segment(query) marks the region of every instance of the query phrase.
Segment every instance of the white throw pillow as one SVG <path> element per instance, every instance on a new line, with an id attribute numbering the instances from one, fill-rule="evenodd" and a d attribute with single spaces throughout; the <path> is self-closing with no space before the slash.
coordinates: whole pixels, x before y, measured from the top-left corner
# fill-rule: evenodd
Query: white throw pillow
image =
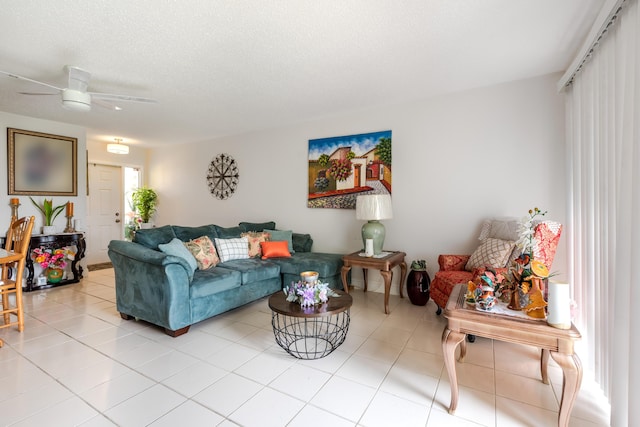
<path id="1" fill-rule="evenodd" d="M 486 238 L 471 256 L 468 261 L 465 267 L 466 271 L 472 271 L 476 268 L 484 267 L 501 268 L 506 266 L 510 256 L 515 246 L 515 242 L 491 238 Z"/>
<path id="2" fill-rule="evenodd" d="M 247 237 L 240 237 L 242 238 L 220 239 L 215 237 L 215 243 L 219 257 L 221 262 L 238 259 L 249 259 L 249 243 Z"/>

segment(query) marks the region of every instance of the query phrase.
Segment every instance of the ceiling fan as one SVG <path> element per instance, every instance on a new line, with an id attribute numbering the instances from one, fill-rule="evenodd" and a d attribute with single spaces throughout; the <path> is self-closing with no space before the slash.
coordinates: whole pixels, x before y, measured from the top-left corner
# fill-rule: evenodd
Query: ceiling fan
<path id="1" fill-rule="evenodd" d="M 147 98 L 124 95 L 93 92 L 87 91 L 91 74 L 87 71 L 75 66 L 65 66 L 65 70 L 68 74 L 68 88 L 62 88 L 46 83 L 0 70 L 0 73 L 17 79 L 27 81 L 57 90 L 61 96 L 62 106 L 67 109 L 77 111 L 90 111 L 92 103 L 113 110 L 122 110 L 119 106 L 112 104 L 107 101 L 120 101 L 150 103 L 156 103 L 156 100 Z M 25 95 L 55 95 L 58 93 L 38 93 L 18 92 Z"/>

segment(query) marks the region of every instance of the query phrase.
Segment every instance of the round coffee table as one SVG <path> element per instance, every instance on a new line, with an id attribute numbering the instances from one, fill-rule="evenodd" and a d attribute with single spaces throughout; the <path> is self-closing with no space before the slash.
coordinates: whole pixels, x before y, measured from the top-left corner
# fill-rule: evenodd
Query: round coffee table
<path id="1" fill-rule="evenodd" d="M 331 353 L 344 342 L 348 331 L 350 320 L 350 308 L 353 302 L 351 295 L 339 290 L 334 290 L 340 297 L 332 297 L 325 303 L 309 307 L 302 307 L 298 302 L 287 302 L 285 293 L 281 291 L 274 294 L 269 298 L 268 304 L 272 312 L 272 325 L 276 341 L 286 352 L 299 359 L 316 359 L 324 357 Z"/>

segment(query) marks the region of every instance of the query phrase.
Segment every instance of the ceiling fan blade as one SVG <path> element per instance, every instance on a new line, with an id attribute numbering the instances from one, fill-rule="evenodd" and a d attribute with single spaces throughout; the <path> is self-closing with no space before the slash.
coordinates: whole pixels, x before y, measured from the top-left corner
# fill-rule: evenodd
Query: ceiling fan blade
<path id="1" fill-rule="evenodd" d="M 68 88 L 82 92 L 86 92 L 88 87 L 88 83 L 92 75 L 87 71 L 75 66 L 65 66 L 65 70 L 69 73 L 69 81 Z"/>
<path id="2" fill-rule="evenodd" d="M 26 95 L 39 95 L 37 96 L 46 95 L 59 95 L 59 93 L 42 93 L 24 92 L 18 92 L 19 94 Z"/>
<path id="3" fill-rule="evenodd" d="M 3 74 L 20 80 L 24 80 L 30 82 L 40 85 L 46 86 L 59 91 L 63 90 L 63 88 L 61 88 L 51 85 L 50 84 L 38 81 L 25 77 L 11 73 L 3 71 L 0 70 L 0 74 Z"/>
<path id="4" fill-rule="evenodd" d="M 98 99 L 116 101 L 141 102 L 139 103 L 157 103 L 157 100 L 148 98 L 125 95 L 89 92 L 93 99 Z"/>
<path id="5" fill-rule="evenodd" d="M 106 109 L 114 111 L 118 111 L 122 110 L 122 108 L 114 104 L 98 99 L 92 97 L 92 104 L 94 104 Z"/>

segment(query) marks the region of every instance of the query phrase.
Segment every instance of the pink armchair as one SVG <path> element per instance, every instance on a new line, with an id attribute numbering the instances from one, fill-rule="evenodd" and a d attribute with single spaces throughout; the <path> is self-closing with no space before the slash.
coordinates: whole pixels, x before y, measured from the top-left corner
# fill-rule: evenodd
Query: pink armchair
<path id="1" fill-rule="evenodd" d="M 484 272 L 486 267 L 482 266 L 470 269 L 464 269 L 472 255 L 439 255 L 438 262 L 440 270 L 435 273 L 430 289 L 430 296 L 438 307 L 437 312 L 438 316 L 447 303 L 450 294 L 455 284 L 464 283 L 474 280 Z M 562 228 L 561 224 L 551 221 L 542 221 L 535 226 L 534 236 L 539 245 L 535 258 L 541 260 L 550 270 L 555 255 Z M 487 222 L 488 232 L 483 231 L 480 239 L 501 237 L 515 240 L 517 236 L 513 235 L 513 226 L 510 232 L 511 237 L 504 234 L 491 236 L 491 222 Z M 516 252 L 511 254 L 505 264 L 500 266 L 490 266 L 503 275 L 507 272 L 509 263 L 520 254 Z"/>

